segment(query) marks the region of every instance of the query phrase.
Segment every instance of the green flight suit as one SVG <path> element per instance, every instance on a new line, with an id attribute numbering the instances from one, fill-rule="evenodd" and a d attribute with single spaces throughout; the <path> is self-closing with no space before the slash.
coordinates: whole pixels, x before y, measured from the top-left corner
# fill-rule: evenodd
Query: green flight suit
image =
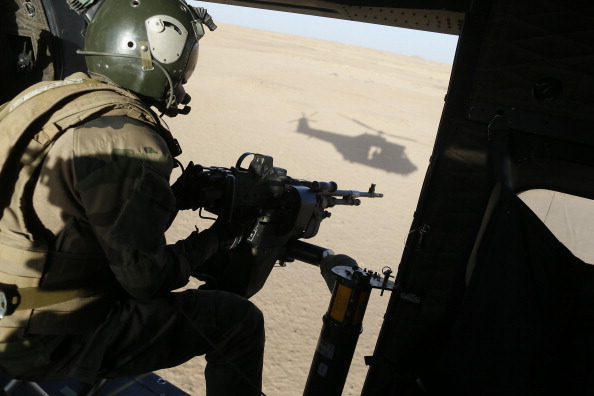
<path id="1" fill-rule="evenodd" d="M 201 264 L 216 252 L 219 244 L 217 234 L 206 229 L 174 244 L 167 244 L 164 234 L 176 214 L 176 201 L 169 184 L 173 161 L 169 148 L 156 127 L 131 114 L 131 109 L 116 107 L 61 131 L 34 172 L 35 184 L 24 189 L 28 196 L 21 200 L 30 206 L 25 221 L 35 237 L 46 241 L 49 252 L 41 283 L 60 278 L 60 285 L 81 280 L 97 288 L 90 295 L 34 309 L 27 322 L 18 325 L 19 331 L 4 334 L 4 342 L 0 342 L 0 367 L 16 378 L 34 380 L 71 378 L 92 382 L 98 377 L 106 378 L 133 375 L 177 365 L 204 353 L 207 359 L 206 378 L 208 395 L 260 394 L 264 331 L 262 315 L 252 303 L 236 295 L 218 291 L 192 290 L 173 292 L 187 284 L 191 274 L 198 272 Z M 10 236 L 11 230 L 5 227 L 0 233 Z M 0 274 L 0 284 L 9 276 Z M 6 213 L 17 210 L 9 205 Z"/>

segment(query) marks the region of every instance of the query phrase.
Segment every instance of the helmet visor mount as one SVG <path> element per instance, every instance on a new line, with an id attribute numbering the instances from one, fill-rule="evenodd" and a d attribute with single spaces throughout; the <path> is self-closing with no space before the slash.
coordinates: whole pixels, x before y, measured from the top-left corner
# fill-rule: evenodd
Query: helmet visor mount
<path id="1" fill-rule="evenodd" d="M 188 37 L 188 33 L 181 22 L 174 18 L 166 15 L 156 15 L 147 19 L 145 23 L 148 40 L 153 58 L 163 64 L 171 64 L 175 62 L 182 56 L 185 44 Z"/>
<path id="2" fill-rule="evenodd" d="M 154 15 L 146 20 L 145 24 L 152 57 L 157 64 L 165 65 L 174 63 L 182 58 L 186 44 L 189 38 L 188 31 L 184 28 L 183 24 L 176 19 L 166 15 Z M 187 105 L 191 99 L 189 95 L 184 90 L 183 85 L 188 81 L 197 65 L 198 55 L 198 42 L 204 35 L 204 29 L 200 20 L 193 19 L 192 25 L 195 41 L 189 52 L 186 52 L 187 56 L 187 60 L 184 68 L 179 75 L 178 81 L 171 81 L 171 75 L 165 70 L 162 71 L 169 75 L 170 84 L 175 83 L 169 89 L 169 100 L 167 101 L 165 113 L 172 116 L 177 113 L 186 114 L 191 110 Z M 177 108 L 180 105 L 184 105 L 182 109 Z"/>

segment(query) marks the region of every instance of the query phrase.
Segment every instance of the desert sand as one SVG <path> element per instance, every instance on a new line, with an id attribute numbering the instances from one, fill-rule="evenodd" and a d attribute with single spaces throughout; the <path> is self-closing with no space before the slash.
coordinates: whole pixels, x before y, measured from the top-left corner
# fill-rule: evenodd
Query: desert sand
<path id="1" fill-rule="evenodd" d="M 332 217 L 323 221 L 319 235 L 307 241 L 351 256 L 363 267 L 379 272 L 385 266 L 397 269 L 433 146 L 451 70 L 450 65 L 375 50 L 220 24 L 216 32 L 209 32 L 201 42 L 199 65 L 187 87 L 192 99 L 192 113 L 167 121 L 185 151 L 180 158 L 182 164 L 192 161 L 208 166 L 232 166 L 243 152 L 255 152 L 273 156 L 277 166 L 287 169 L 290 176 L 310 180 L 335 181 L 341 189 L 367 190 L 372 182 L 385 198 L 364 200 L 359 207 L 340 206 L 332 209 Z M 251 299 L 265 314 L 267 339 L 264 369 L 263 392 L 269 396 L 290 396 L 302 394 L 330 295 L 317 267 L 295 261 L 282 268 L 275 268 L 263 289 Z M 371 296 L 360 338 L 343 395 L 359 395 L 367 372 L 363 357 L 372 354 L 389 297 L 374 290 Z M 159 371 L 159 375 L 194 396 L 204 395 L 204 357 L 198 357 L 178 367 Z M 201 229 L 210 225 L 193 212 L 183 212 L 167 234 L 169 242 L 183 238 L 197 226 Z M 197 287 L 192 281 L 188 287 Z"/>

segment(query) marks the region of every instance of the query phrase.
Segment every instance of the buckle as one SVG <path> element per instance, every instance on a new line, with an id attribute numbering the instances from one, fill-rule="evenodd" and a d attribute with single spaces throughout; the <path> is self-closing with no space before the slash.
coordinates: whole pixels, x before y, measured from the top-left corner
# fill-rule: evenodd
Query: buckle
<path id="1" fill-rule="evenodd" d="M 0 320 L 4 317 L 13 314 L 20 302 L 20 295 L 16 286 L 12 285 L 0 284 Z"/>
<path id="2" fill-rule="evenodd" d="M 8 302 L 6 296 L 6 295 L 3 290 L 0 290 L 0 320 L 2 319 L 7 311 L 8 307 Z"/>

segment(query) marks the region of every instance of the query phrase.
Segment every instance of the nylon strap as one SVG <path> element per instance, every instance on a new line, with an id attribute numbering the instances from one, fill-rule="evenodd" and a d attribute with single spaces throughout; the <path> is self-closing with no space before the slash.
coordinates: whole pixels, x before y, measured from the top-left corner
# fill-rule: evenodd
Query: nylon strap
<path id="1" fill-rule="evenodd" d="M 14 304 L 16 307 L 15 311 L 27 310 L 40 308 L 69 301 L 78 298 L 82 298 L 89 297 L 97 293 L 97 288 L 91 288 L 83 289 L 79 288 L 54 290 L 35 287 L 28 288 L 18 288 L 18 297 L 12 297 L 18 299 L 18 301 L 9 301 L 10 305 Z"/>

